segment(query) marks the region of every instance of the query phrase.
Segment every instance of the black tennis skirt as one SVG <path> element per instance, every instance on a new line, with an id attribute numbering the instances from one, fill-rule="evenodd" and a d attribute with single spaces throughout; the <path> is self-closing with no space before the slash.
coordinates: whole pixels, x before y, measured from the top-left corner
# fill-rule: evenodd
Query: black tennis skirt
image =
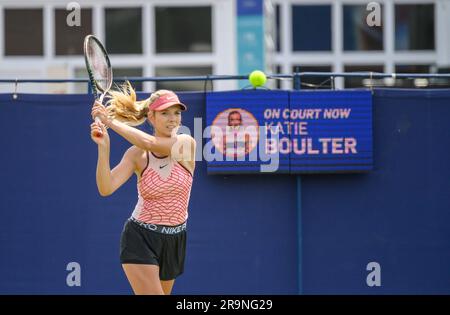
<path id="1" fill-rule="evenodd" d="M 172 280 L 182 274 L 184 270 L 185 257 L 186 251 L 186 223 L 176 226 L 167 226 L 151 224 L 146 224 L 131 218 L 126 221 L 122 232 L 120 244 L 120 260 L 122 264 L 150 264 L 159 266 L 159 275 L 161 280 Z"/>

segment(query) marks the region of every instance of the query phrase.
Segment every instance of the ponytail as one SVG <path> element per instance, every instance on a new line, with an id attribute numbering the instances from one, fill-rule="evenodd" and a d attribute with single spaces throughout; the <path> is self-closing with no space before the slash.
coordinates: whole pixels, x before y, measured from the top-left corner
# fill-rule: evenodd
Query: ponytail
<path id="1" fill-rule="evenodd" d="M 115 119 L 131 126 L 137 126 L 143 124 L 146 120 L 150 105 L 161 96 L 171 91 L 166 90 L 159 90 L 151 94 L 150 98 L 140 101 L 136 101 L 136 92 L 128 80 L 119 88 L 119 91 L 109 91 L 108 94 L 109 99 L 106 105 L 110 119 Z"/>
<path id="2" fill-rule="evenodd" d="M 134 89 L 131 85 L 129 81 L 126 81 L 120 88 L 119 86 L 119 91 L 109 91 L 108 94 L 109 99 L 107 103 L 107 108 L 110 118 L 115 119 L 124 123 L 131 126 L 136 126 L 140 125 L 146 121 L 148 110 L 148 106 L 150 103 L 150 98 L 142 101 L 136 101 L 136 93 Z"/>

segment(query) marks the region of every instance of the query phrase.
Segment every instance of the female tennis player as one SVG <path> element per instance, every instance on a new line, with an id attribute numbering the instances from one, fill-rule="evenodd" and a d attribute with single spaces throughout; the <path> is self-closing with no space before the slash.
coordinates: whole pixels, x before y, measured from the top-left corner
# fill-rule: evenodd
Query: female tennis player
<path id="1" fill-rule="evenodd" d="M 126 275 L 135 294 L 170 294 L 176 277 L 183 273 L 185 260 L 186 238 L 186 222 L 188 215 L 188 206 L 195 165 L 195 140 L 187 135 L 176 135 L 181 122 L 181 112 L 187 109 L 174 92 L 167 90 L 155 91 L 147 100 L 137 101 L 135 91 L 128 82 L 120 90 L 110 92 L 110 99 L 106 107 L 95 101 L 92 110 L 92 117 L 98 117 L 101 122 L 91 123 L 91 138 L 98 146 L 98 157 L 96 177 L 98 189 L 102 196 L 110 195 L 129 179 L 134 172 L 137 177 L 138 201 L 122 232 L 120 248 L 120 259 Z M 110 128 L 127 140 L 133 145 L 125 153 L 119 164 L 111 172 L 109 159 L 110 151 L 110 139 L 106 127 Z M 154 127 L 154 135 L 150 135 L 133 127 L 147 121 Z M 104 134 L 97 138 L 98 131 Z"/>

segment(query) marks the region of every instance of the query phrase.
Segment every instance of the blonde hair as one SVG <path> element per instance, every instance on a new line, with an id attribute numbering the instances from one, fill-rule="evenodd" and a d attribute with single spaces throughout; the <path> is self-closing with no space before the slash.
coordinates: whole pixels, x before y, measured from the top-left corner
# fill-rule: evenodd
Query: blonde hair
<path id="1" fill-rule="evenodd" d="M 109 91 L 108 96 L 109 100 L 107 101 L 106 106 L 110 118 L 115 119 L 131 126 L 136 126 L 140 125 L 146 121 L 147 115 L 149 110 L 149 106 L 159 97 L 169 92 L 168 90 L 159 90 L 151 94 L 151 96 L 145 100 L 139 101 L 136 98 L 136 93 L 130 82 L 126 81 L 122 86 L 118 88 L 118 91 Z"/>

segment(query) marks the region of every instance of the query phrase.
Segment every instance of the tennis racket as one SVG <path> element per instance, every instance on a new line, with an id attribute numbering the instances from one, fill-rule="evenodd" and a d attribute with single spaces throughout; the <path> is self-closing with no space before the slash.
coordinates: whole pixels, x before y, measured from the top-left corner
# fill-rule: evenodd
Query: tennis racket
<path id="1" fill-rule="evenodd" d="M 94 35 L 87 35 L 84 40 L 84 53 L 86 66 L 90 81 L 90 84 L 95 98 L 101 103 L 105 95 L 111 87 L 113 77 L 111 64 L 106 50 L 100 41 Z M 103 133 L 99 132 L 96 136 L 101 137 Z M 100 121 L 99 117 L 95 117 L 96 122 Z M 99 92 L 102 94 L 98 97 Z"/>

